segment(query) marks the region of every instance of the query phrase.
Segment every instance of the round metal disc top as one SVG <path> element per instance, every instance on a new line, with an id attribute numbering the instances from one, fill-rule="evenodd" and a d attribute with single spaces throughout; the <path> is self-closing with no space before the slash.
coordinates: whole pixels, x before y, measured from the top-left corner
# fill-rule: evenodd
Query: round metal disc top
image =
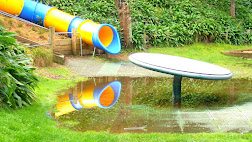
<path id="1" fill-rule="evenodd" d="M 227 69 L 216 65 L 200 61 L 192 59 L 181 57 L 169 55 L 150 53 L 136 53 L 129 56 L 129 60 L 135 64 L 145 68 L 164 73 L 175 75 L 186 77 L 202 79 L 219 80 L 223 80 L 228 79 L 232 77 L 232 73 Z"/>

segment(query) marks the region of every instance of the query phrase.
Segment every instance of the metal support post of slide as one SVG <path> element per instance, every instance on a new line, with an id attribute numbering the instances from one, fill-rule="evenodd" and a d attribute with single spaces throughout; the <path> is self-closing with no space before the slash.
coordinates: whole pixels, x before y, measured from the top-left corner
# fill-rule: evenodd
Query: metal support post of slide
<path id="1" fill-rule="evenodd" d="M 173 86 L 173 90 L 172 94 L 173 100 L 173 106 L 176 107 L 180 107 L 181 105 L 181 86 L 182 76 L 180 76 L 174 75 Z"/>

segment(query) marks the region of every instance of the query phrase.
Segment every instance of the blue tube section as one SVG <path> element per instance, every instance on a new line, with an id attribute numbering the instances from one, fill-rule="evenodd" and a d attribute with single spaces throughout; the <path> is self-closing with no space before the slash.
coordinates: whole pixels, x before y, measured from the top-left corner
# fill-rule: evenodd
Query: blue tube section
<path id="1" fill-rule="evenodd" d="M 121 92 L 121 82 L 119 81 L 113 81 L 109 83 L 104 85 L 100 85 L 96 86 L 93 93 L 93 97 L 97 105 L 102 108 L 109 108 L 113 106 L 118 100 Z M 103 106 L 100 102 L 100 97 L 103 91 L 108 87 L 110 86 L 113 90 L 114 94 L 114 98 L 112 102 L 109 106 Z"/>
<path id="2" fill-rule="evenodd" d="M 37 3 L 33 17 L 33 22 L 37 23 L 41 25 L 44 25 L 44 20 L 47 13 L 52 7 L 49 6 L 41 3 Z"/>
<path id="3" fill-rule="evenodd" d="M 24 6 L 20 15 L 19 16 L 19 17 L 29 21 L 34 22 L 38 24 L 43 25 L 44 21 L 44 19 L 47 13 L 52 7 L 46 5 L 38 2 L 37 1 L 25 0 L 24 1 Z"/>
<path id="4" fill-rule="evenodd" d="M 93 33 L 92 39 L 94 46 L 106 51 L 107 52 L 111 54 L 118 54 L 121 50 L 121 45 L 119 37 L 119 35 L 114 27 L 108 24 L 101 24 L 98 31 L 97 29 L 97 32 Z M 103 26 L 107 26 L 111 28 L 113 32 L 113 38 L 111 44 L 106 47 L 102 44 L 99 38 L 99 32 L 100 30 Z"/>
<path id="5" fill-rule="evenodd" d="M 24 0 L 24 5 L 21 13 L 20 13 L 19 17 L 32 22 L 33 21 L 33 17 L 37 3 L 37 2 L 29 0 Z"/>
<path id="6" fill-rule="evenodd" d="M 74 18 L 69 25 L 68 30 L 68 32 L 72 32 L 72 28 L 75 28 L 77 30 L 78 27 L 84 20 L 80 18 L 78 16 Z M 67 37 L 72 37 L 72 34 L 70 33 L 66 34 L 69 36 Z"/>
<path id="7" fill-rule="evenodd" d="M 73 98 L 73 94 L 69 94 L 69 99 L 73 107 L 77 110 L 79 110 L 83 108 L 83 107 L 78 100 L 76 105 L 75 103 L 74 105 Z"/>

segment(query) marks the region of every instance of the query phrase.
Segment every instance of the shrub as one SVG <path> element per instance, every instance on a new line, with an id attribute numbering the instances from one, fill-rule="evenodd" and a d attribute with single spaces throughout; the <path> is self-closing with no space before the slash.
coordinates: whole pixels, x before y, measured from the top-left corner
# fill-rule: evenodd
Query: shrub
<path id="1" fill-rule="evenodd" d="M 220 43 L 225 42 L 231 44 L 252 44 L 252 34 L 246 34 L 247 29 L 252 29 L 252 17 L 251 11 L 252 7 L 250 0 L 236 0 L 236 18 L 232 18 L 230 15 L 230 0 L 152 0 L 126 0 L 129 4 L 131 11 L 130 11 L 132 23 L 132 41 L 136 49 L 144 49 L 144 43 L 146 43 L 146 39 L 148 39 L 148 43 L 153 46 L 171 46 L 176 47 L 194 43 L 197 38 L 199 41 L 216 42 Z M 122 42 L 123 39 L 120 30 L 119 16 L 117 14 L 113 0 L 106 0 L 108 1 L 98 0 L 95 1 L 91 0 L 82 1 L 70 0 L 51 0 L 51 4 L 69 13 L 79 15 L 84 19 L 90 19 L 100 23 L 108 23 L 117 27 Z M 225 38 L 225 31 L 228 30 L 228 39 Z M 48 4 L 50 0 L 46 0 Z"/>
<path id="2" fill-rule="evenodd" d="M 34 99 L 33 92 L 33 88 L 36 84 L 38 81 L 37 77 L 33 74 L 34 67 L 30 66 L 31 62 L 31 59 L 26 56 L 22 47 L 17 45 L 14 38 L 13 37 L 14 33 L 6 32 L 4 28 L 0 27 L 0 107 L 9 108 L 16 108 L 31 104 L 33 99 Z"/>

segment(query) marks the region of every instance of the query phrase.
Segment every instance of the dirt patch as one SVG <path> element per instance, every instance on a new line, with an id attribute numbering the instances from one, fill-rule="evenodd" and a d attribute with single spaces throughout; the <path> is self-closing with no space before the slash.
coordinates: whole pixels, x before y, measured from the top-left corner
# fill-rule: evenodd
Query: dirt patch
<path id="1" fill-rule="evenodd" d="M 124 54 L 119 54 L 121 53 L 114 55 L 110 54 L 109 53 L 108 58 L 117 59 L 118 60 L 129 61 L 128 57 L 132 54 L 134 53 Z M 102 57 L 106 57 L 106 55 L 102 55 Z"/>
<path id="2" fill-rule="evenodd" d="M 34 73 L 42 77 L 46 77 L 47 78 L 59 80 L 62 79 L 67 79 L 76 78 L 78 75 L 72 73 L 66 66 L 62 65 L 61 65 L 54 63 L 52 66 L 43 68 L 39 68 L 34 71 Z"/>
<path id="3" fill-rule="evenodd" d="M 0 14 L 0 25 L 2 25 L 7 31 L 17 33 L 17 35 L 27 38 L 33 41 L 37 42 L 41 44 L 44 44 L 49 42 L 49 30 L 42 28 L 39 27 L 22 21 L 16 20 L 18 19 L 8 17 Z M 64 36 L 60 35 L 56 35 L 57 38 L 67 38 Z"/>
<path id="4" fill-rule="evenodd" d="M 128 54 L 124 53 L 120 53 L 115 55 L 111 54 L 106 54 L 108 55 L 104 54 L 94 56 L 96 57 L 100 57 L 105 59 L 108 60 L 112 59 L 112 60 L 114 59 L 118 61 L 129 61 L 128 57 L 132 54 L 134 53 L 126 53 Z M 65 60 L 65 64 L 66 63 L 73 59 L 80 58 L 89 58 L 93 55 L 85 55 L 83 56 L 67 56 Z"/>

